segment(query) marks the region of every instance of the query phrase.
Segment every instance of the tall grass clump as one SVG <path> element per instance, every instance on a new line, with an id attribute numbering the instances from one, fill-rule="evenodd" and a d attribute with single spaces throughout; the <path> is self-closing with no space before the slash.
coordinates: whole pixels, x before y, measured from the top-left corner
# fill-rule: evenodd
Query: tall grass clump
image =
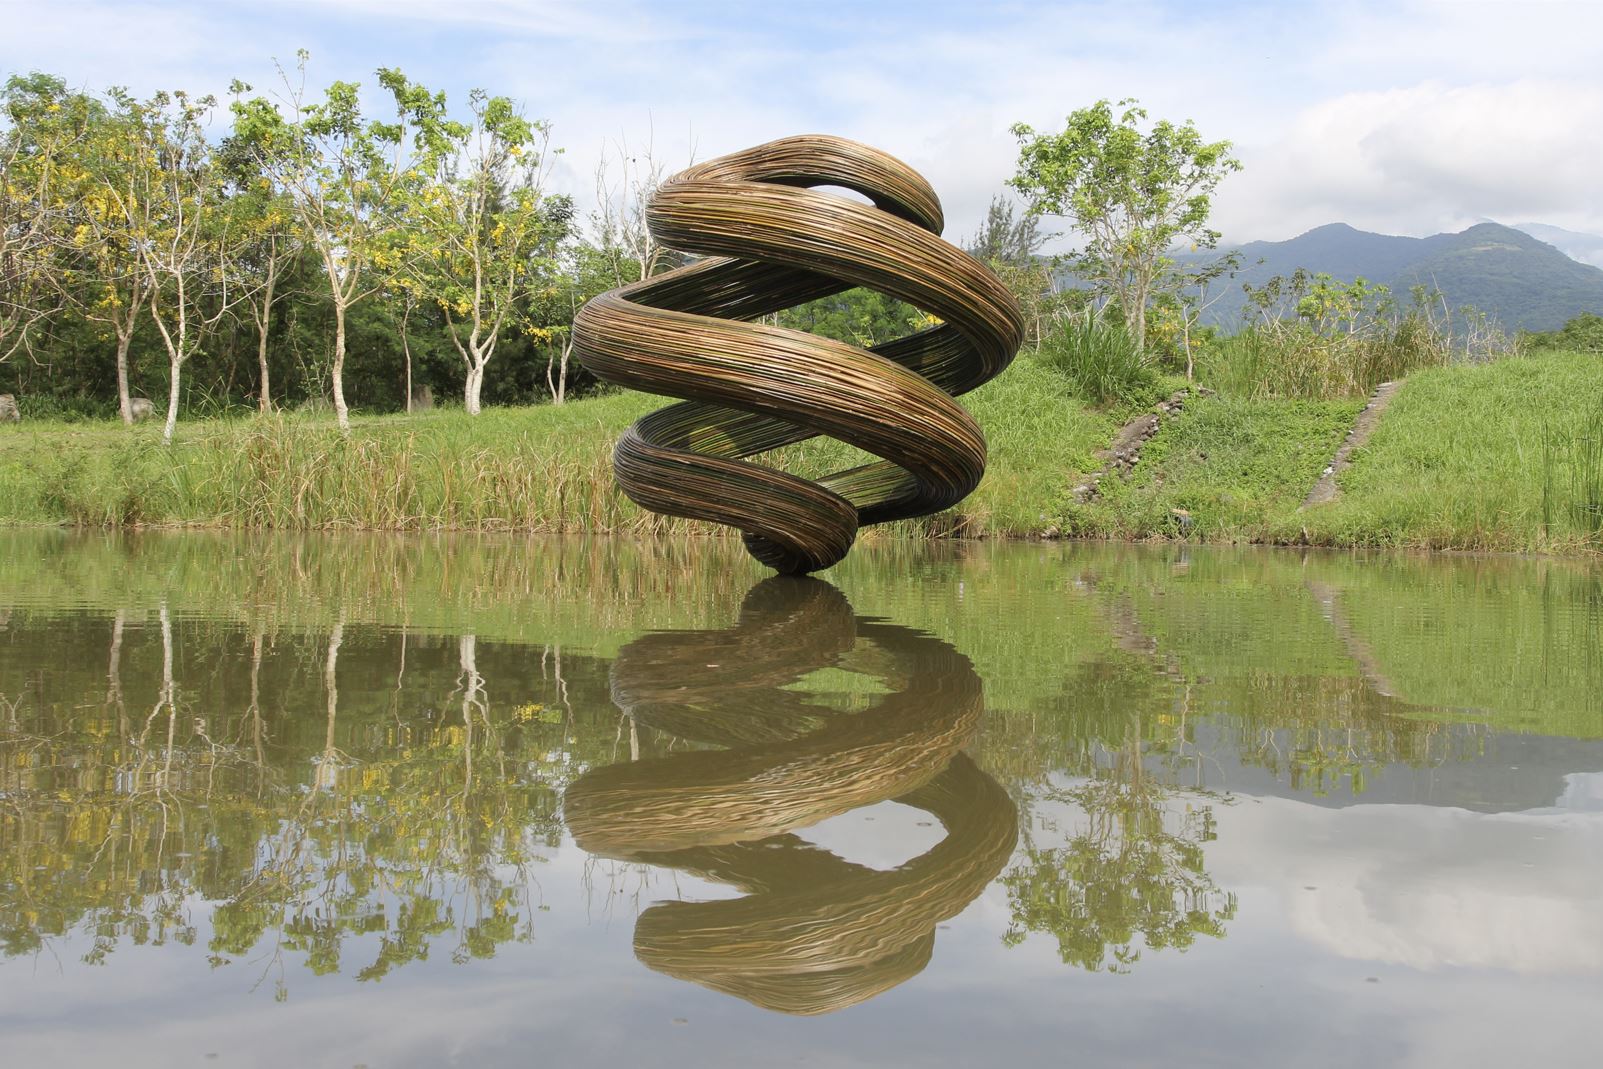
<path id="1" fill-rule="evenodd" d="M 1141 399 L 1153 392 L 1160 374 L 1123 325 L 1096 317 L 1076 318 L 1065 322 L 1041 340 L 1038 351 L 1039 361 L 1066 377 L 1078 395 L 1096 405 Z"/>
<path id="2" fill-rule="evenodd" d="M 1398 380 L 1415 371 L 1459 362 L 1480 363 L 1519 352 L 1520 344 L 1483 315 L 1466 308 L 1455 314 L 1448 312 L 1439 295 L 1417 287 L 1408 306 L 1399 305 L 1386 286 L 1373 285 L 1361 278 L 1349 283 L 1299 272 L 1288 279 L 1275 279 L 1257 290 L 1249 289 L 1249 310 L 1257 320 L 1236 334 L 1210 341 L 1197 359 L 1200 379 L 1223 394 L 1249 398 L 1350 398 L 1368 395 L 1383 382 Z"/>
<path id="3" fill-rule="evenodd" d="M 1589 541 L 1603 541 L 1603 406 L 1566 432 L 1544 428 L 1542 457 L 1543 467 L 1542 500 L 1543 527 L 1549 536 L 1566 531 Z"/>
<path id="4" fill-rule="evenodd" d="M 1414 371 L 1448 364 L 1454 356 L 1450 337 L 1418 319 L 1405 319 L 1383 331 L 1332 335 L 1324 334 L 1304 323 L 1276 323 L 1254 325 L 1237 334 L 1214 342 L 1199 361 L 1202 380 L 1223 394 L 1248 398 L 1348 398 L 1368 395 L 1382 382 L 1395 381 Z"/>

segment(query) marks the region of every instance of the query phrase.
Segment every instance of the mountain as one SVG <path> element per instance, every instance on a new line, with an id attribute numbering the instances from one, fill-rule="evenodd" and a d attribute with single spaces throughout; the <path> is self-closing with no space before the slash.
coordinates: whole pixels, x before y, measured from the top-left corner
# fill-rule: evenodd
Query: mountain
<path id="1" fill-rule="evenodd" d="M 1550 244 L 1521 230 L 1494 223 L 1480 223 L 1459 233 L 1415 238 L 1368 233 L 1337 222 L 1282 242 L 1251 242 L 1237 247 L 1244 265 L 1233 284 L 1259 286 L 1275 275 L 1289 275 L 1299 267 L 1347 281 L 1359 276 L 1387 285 L 1404 301 L 1411 287 L 1419 283 L 1442 291 L 1450 309 L 1470 305 L 1487 314 L 1507 329 L 1554 330 L 1583 311 L 1603 312 L 1603 268 L 1574 260 Z M 1227 297 L 1214 306 L 1210 320 L 1229 328 L 1240 323 L 1240 304 Z"/>
<path id="2" fill-rule="evenodd" d="M 1603 268 L 1603 235 L 1575 232 L 1551 225 L 1536 223 L 1517 223 L 1514 228 L 1552 245 L 1573 259 Z"/>

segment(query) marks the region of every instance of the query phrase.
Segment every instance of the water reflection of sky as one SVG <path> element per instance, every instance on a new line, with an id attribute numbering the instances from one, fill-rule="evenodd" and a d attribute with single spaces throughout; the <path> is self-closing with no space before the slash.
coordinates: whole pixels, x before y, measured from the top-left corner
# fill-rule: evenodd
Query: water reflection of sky
<path id="1" fill-rule="evenodd" d="M 0 1014 L 9 1065 L 498 1065 L 550 1059 L 590 1065 L 638 1058 L 645 1064 L 973 1065 L 996 1059 L 1025 1063 L 1345 1066 L 1357 1059 L 1396 1066 L 1562 1064 L 1591 1037 L 1603 940 L 1595 893 L 1603 883 L 1602 828 L 1590 818 L 1499 816 L 1393 805 L 1333 810 L 1275 798 L 1238 805 L 1209 856 L 1215 878 L 1240 894 L 1240 918 L 1224 941 L 1203 940 L 1184 955 L 1153 955 L 1127 976 L 1066 970 L 1044 939 L 1005 949 L 996 936 L 1009 919 L 1006 897 L 991 889 L 940 932 L 933 961 L 920 975 L 868 1003 L 822 1018 L 788 1018 L 642 969 L 630 949 L 636 895 L 722 896 L 717 886 L 621 874 L 615 889 L 579 850 L 567 844 L 540 870 L 546 905 L 535 940 L 464 968 L 433 959 L 364 986 L 341 976 L 297 976 L 289 1000 L 275 1005 L 267 989 L 249 991 L 250 963 L 212 972 L 201 955 L 128 947 L 107 968 L 88 969 L 71 960 L 71 948 L 0 968 Z M 861 861 L 873 860 L 872 832 L 834 827 L 829 838 Z M 596 898 L 621 889 L 610 910 Z M 884 861 L 904 852 L 881 847 Z"/>
<path id="2" fill-rule="evenodd" d="M 1398 1066 L 1571 1064 L 1595 1046 L 1595 1012 L 1603 992 L 1603 728 L 1569 739 L 1553 726 L 1586 725 L 1594 603 L 1534 594 L 1519 611 L 1549 613 L 1542 628 L 1502 606 L 1529 593 L 1515 576 L 1506 590 L 1450 569 L 1388 567 L 1399 590 L 1438 585 L 1474 602 L 1479 628 L 1406 632 L 1412 647 L 1368 641 L 1400 626 L 1371 573 L 1271 556 L 1192 553 L 1183 572 L 1158 552 L 1082 549 L 1056 562 L 1025 546 L 971 562 L 887 563 L 881 575 L 864 562 L 841 582 L 853 606 L 826 605 L 846 625 L 956 657 L 957 677 L 983 676 L 988 712 L 970 749 L 1020 810 L 1021 847 L 1004 873 L 935 930 L 930 962 L 874 996 L 820 1017 L 787 1016 L 644 966 L 638 956 L 640 915 L 660 900 L 735 901 L 749 890 L 641 855 L 592 856 L 565 834 L 530 867 L 533 941 L 500 943 L 491 957 L 453 964 L 449 937 L 376 981 L 356 982 L 355 970 L 378 957 L 384 933 L 352 930 L 341 948 L 342 969 L 320 976 L 265 943 L 224 961 L 208 952 L 213 902 L 186 900 L 190 945 L 118 945 L 101 965 L 82 962 L 92 937 L 81 925 L 34 954 L 0 959 L 0 1033 L 6 1066 L 405 1066 L 529 1064 L 972 1066 L 977 1064 Z M 1109 824 L 1109 797 L 1175 851 L 1197 849 L 1208 906 L 1228 919 L 1181 950 L 1131 944 L 1140 960 L 1118 975 L 1067 965 L 1055 938 L 1039 930 L 1005 946 L 1017 910 L 1005 881 L 1031 847 L 1063 851 Z M 503 679 L 531 689 L 552 647 L 528 642 L 576 610 L 556 601 L 490 640 L 457 644 L 460 621 L 413 645 L 406 676 L 423 696 L 394 717 L 465 701 L 460 672 L 475 655 L 490 707 L 525 706 L 530 733 L 549 695 L 507 691 Z M 665 624 L 660 594 L 622 612 L 567 653 L 574 700 L 596 703 L 607 760 L 626 761 L 631 744 L 614 703 L 670 720 L 679 681 L 648 657 L 639 676 L 618 675 L 630 641 Z M 890 872 L 933 852 L 948 834 L 927 808 L 874 799 L 829 815 L 794 834 L 865 872 Z M 54 624 L 21 613 L 0 624 L 0 695 L 37 686 L 69 717 L 105 692 L 102 646 L 83 665 L 51 662 Z M 180 672 L 240 672 L 245 631 L 217 604 L 175 608 Z M 396 689 L 393 633 L 350 624 L 339 668 L 339 698 L 356 711 Z M 296 725 L 321 746 L 326 618 L 315 617 L 281 645 Z M 880 681 L 830 698 L 864 717 L 907 682 L 881 650 L 858 659 Z M 1468 687 L 1432 653 L 1434 640 L 1496 656 L 1514 619 L 1525 638 Z M 694 621 L 704 639 L 741 649 L 739 581 Z M 338 776 L 358 776 L 388 712 L 342 743 Z M 149 662 L 160 648 L 150 602 L 133 599 L 145 616 L 128 627 L 128 656 Z M 155 662 L 126 666 L 129 707 L 140 708 Z M 1009 614 L 1009 593 L 1055 583 L 1049 600 Z M 235 651 L 212 667 L 184 658 L 209 640 Z M 1334 754 L 1340 775 L 1315 781 L 1294 769 Z M 634 646 L 635 654 L 678 649 L 672 635 Z M 579 777 L 555 735 L 549 763 Z M 306 750 L 278 739 L 304 780 Z M 795 772 L 796 760 L 760 767 L 757 778 Z M 1540 717 L 1545 731 L 1511 730 L 1516 717 Z M 1497 689 L 1516 670 L 1539 688 Z M 85 614 L 97 643 L 106 620 Z M 865 622 L 869 605 L 896 622 Z"/>

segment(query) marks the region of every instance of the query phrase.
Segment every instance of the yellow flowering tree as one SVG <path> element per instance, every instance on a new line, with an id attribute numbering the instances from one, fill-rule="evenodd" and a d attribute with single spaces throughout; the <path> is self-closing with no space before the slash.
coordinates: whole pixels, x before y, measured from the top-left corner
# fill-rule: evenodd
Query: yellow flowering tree
<path id="1" fill-rule="evenodd" d="M 469 115 L 464 121 L 450 118 L 444 93 L 432 93 L 394 69 L 381 69 L 378 80 L 392 93 L 401 119 L 413 135 L 410 180 L 399 184 L 399 216 L 405 221 L 397 236 L 398 261 L 395 274 L 401 285 L 441 308 L 449 337 L 465 365 L 464 408 L 471 415 L 479 414 L 485 371 L 508 328 L 519 327 L 539 342 L 546 331 L 529 317 L 530 304 L 552 284 L 560 244 L 567 235 L 573 212 L 568 198 L 548 196 L 543 190 L 550 152 L 548 125 L 522 116 L 511 100 L 475 90 L 469 96 Z"/>
<path id="2" fill-rule="evenodd" d="M 320 102 L 309 102 L 305 90 L 307 53 L 300 52 L 296 80 L 286 74 L 284 108 L 264 97 L 240 98 L 233 103 L 236 135 L 255 147 L 256 161 L 269 181 L 287 194 L 303 240 L 314 250 L 321 265 L 335 319 L 330 381 L 333 403 L 340 428 L 349 429 L 349 409 L 345 398 L 343 373 L 347 351 L 347 321 L 351 307 L 379 290 L 394 259 L 389 250 L 394 235 L 398 189 L 407 176 L 401 164 L 402 126 L 363 118 L 357 83 L 337 81 L 329 86 Z"/>

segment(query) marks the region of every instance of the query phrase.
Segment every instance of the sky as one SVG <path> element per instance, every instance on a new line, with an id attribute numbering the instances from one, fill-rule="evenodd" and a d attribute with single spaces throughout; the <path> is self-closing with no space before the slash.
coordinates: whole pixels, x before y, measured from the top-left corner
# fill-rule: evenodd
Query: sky
<path id="1" fill-rule="evenodd" d="M 949 239 L 968 238 L 1016 163 L 1015 121 L 1055 131 L 1069 112 L 1102 99 L 1136 98 L 1155 117 L 1194 121 L 1205 138 L 1231 140 L 1246 168 L 1219 188 L 1212 222 L 1230 241 L 1285 239 L 1329 221 L 1417 237 L 1483 221 L 1538 222 L 1603 234 L 1603 0 L 1321 2 L 1023 3 L 791 0 L 743 3 L 600 0 L 0 0 L 0 76 L 36 69 L 59 74 L 78 88 L 186 89 L 223 95 L 235 77 L 265 92 L 283 88 L 275 64 L 292 67 L 297 48 L 309 51 L 311 85 L 342 79 L 374 87 L 373 70 L 390 65 L 461 103 L 473 87 L 512 97 L 552 126 L 555 190 L 592 200 L 596 162 L 622 144 L 676 167 L 796 132 L 841 134 L 887 149 L 923 172 L 943 199 Z"/>

